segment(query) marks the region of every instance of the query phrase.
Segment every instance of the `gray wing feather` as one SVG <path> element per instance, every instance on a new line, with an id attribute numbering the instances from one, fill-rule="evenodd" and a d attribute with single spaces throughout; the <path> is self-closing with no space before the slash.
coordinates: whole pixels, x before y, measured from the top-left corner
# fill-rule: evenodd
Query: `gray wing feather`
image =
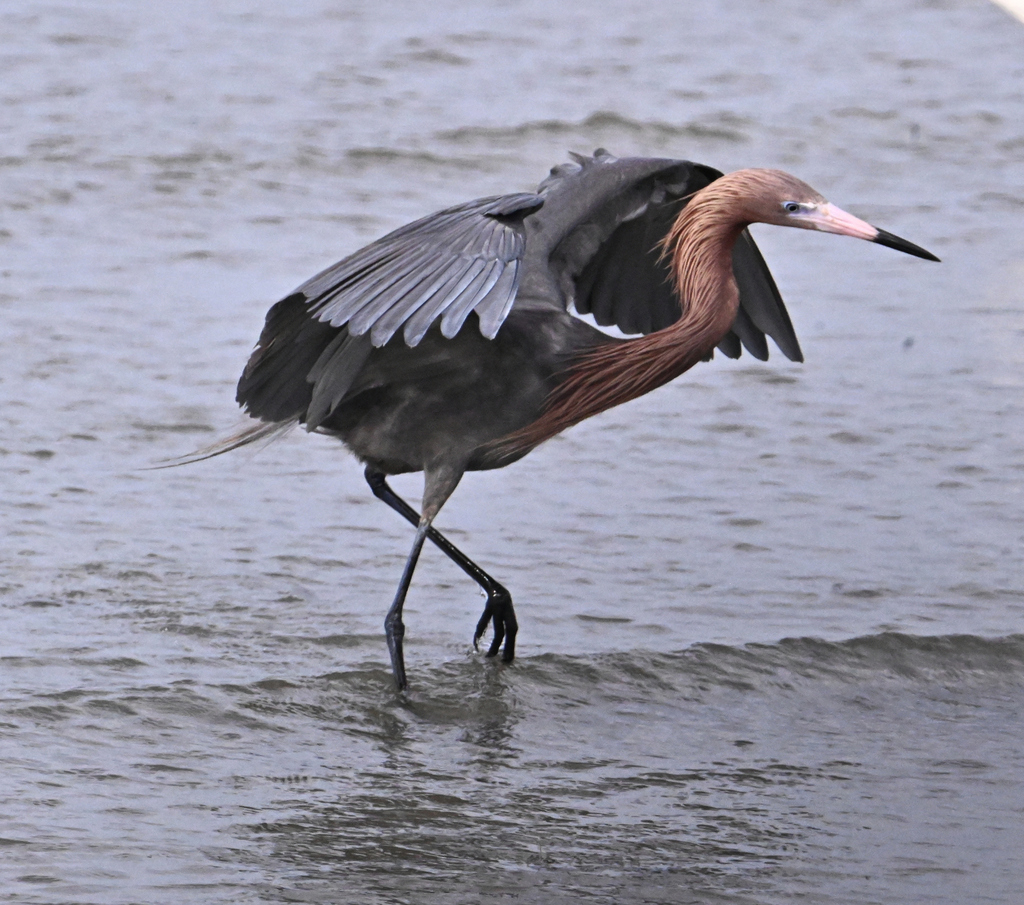
<path id="1" fill-rule="evenodd" d="M 335 408 L 351 387 L 370 353 L 371 345 L 365 337 L 353 336 L 343 329 L 322 353 L 306 377 L 307 382 L 313 384 L 311 399 L 305 414 L 307 430 L 314 430 Z"/>
<path id="2" fill-rule="evenodd" d="M 735 319 L 731 328 L 731 332 L 735 333 L 744 348 L 757 359 L 761 361 L 768 360 L 769 352 L 764 333 L 756 327 L 745 308 L 741 304 L 737 311 Z"/>
<path id="3" fill-rule="evenodd" d="M 352 291 L 348 303 L 341 312 L 351 334 L 360 335 L 374 328 L 374 345 L 382 345 L 376 326 L 392 312 L 395 306 L 407 300 L 408 294 L 429 275 L 429 256 L 421 255 L 404 263 L 401 269 L 396 268 L 388 274 L 386 279 L 376 281 Z M 329 319 L 332 326 L 340 326 L 337 315 Z M 388 337 L 395 332 L 391 330 Z"/>
<path id="4" fill-rule="evenodd" d="M 371 334 L 373 345 L 378 347 L 385 344 L 411 315 L 430 298 L 423 290 L 436 282 L 436 276 L 425 263 L 420 268 L 411 270 L 400 279 L 369 300 L 358 316 L 349 320 L 349 331 L 358 335 L 372 329 Z"/>
<path id="5" fill-rule="evenodd" d="M 483 297 L 481 291 L 490 277 L 490 269 L 484 259 L 474 259 L 465 277 L 460 283 L 460 288 L 451 297 L 441 321 L 441 332 L 449 340 L 457 334 L 468 314 Z"/>
<path id="6" fill-rule="evenodd" d="M 449 289 L 461 275 L 464 264 L 456 259 L 438 274 L 433 276 L 431 280 L 409 304 L 404 322 L 404 336 L 406 343 L 412 347 L 416 346 L 437 317 L 449 302 Z"/>
<path id="7" fill-rule="evenodd" d="M 743 343 L 751 353 L 762 360 L 766 360 L 768 356 L 767 346 L 764 342 L 764 335 L 770 336 L 786 357 L 793 361 L 802 362 L 804 358 L 793 326 L 778 288 L 759 250 L 749 232 L 744 230 L 738 239 L 733 251 L 733 271 L 740 291 L 741 308 L 754 330 L 761 335 L 760 345 L 763 349 L 763 357 L 741 336 Z"/>
<path id="8" fill-rule="evenodd" d="M 520 262 L 514 261 L 501 272 L 493 286 L 482 301 L 475 307 L 480 319 L 480 330 L 487 339 L 493 339 L 507 316 L 514 302 Z"/>
<path id="9" fill-rule="evenodd" d="M 544 204 L 540 195 L 521 193 L 482 199 L 443 211 L 401 228 L 357 252 L 307 282 L 298 289 L 309 301 L 309 312 L 319 321 L 335 327 L 346 326 L 354 337 L 369 332 L 373 346 L 382 346 L 404 327 L 405 344 L 415 347 L 434 321 L 440 317 L 445 336 L 454 336 L 472 310 L 487 316 L 487 335 L 493 337 L 511 306 L 518 288 L 519 263 L 525 248 L 524 218 Z"/>

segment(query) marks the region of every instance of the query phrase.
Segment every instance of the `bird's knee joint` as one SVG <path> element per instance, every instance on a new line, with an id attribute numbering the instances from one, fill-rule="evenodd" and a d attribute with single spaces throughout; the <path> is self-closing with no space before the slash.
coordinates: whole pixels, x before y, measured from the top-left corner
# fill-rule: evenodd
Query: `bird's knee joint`
<path id="1" fill-rule="evenodd" d="M 505 587 L 496 583 L 487 590 L 489 604 L 496 605 L 503 608 L 511 605 L 511 594 Z"/>
<path id="2" fill-rule="evenodd" d="M 405 629 L 404 624 L 399 616 L 389 616 L 385 618 L 384 625 L 386 635 L 400 641 L 404 637 Z"/>

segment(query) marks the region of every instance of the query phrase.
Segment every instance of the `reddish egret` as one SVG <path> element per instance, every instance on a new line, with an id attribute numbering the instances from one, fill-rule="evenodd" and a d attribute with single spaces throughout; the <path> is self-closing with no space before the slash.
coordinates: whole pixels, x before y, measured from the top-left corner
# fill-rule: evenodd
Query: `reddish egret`
<path id="1" fill-rule="evenodd" d="M 428 538 L 481 587 L 488 597 L 473 642 L 493 623 L 494 636 L 487 654 L 513 660 L 517 623 L 509 592 L 431 526 L 465 472 L 507 466 L 567 427 L 659 387 L 719 350 L 733 358 L 744 348 L 761 360 L 768 358 L 767 334 L 792 361 L 803 357 L 779 292 L 746 227 L 754 221 L 858 237 L 927 259 L 938 260 L 921 248 L 843 212 L 798 179 L 779 171 L 751 168 L 726 175 L 692 162 L 664 159 L 617 159 L 602 149 L 553 169 L 536 192 L 483 198 L 450 208 L 398 229 L 320 273 L 270 309 L 261 336 L 238 384 L 237 401 L 261 423 L 208 452 L 213 455 L 266 436 L 294 423 L 336 437 L 363 462 L 371 491 L 417 528 L 385 627 L 395 682 L 405 688 L 403 605 L 423 543 Z M 424 472 L 422 507 L 419 514 L 389 487 L 387 475 Z M 613 337 L 577 316 L 586 315 L 633 338 Z"/>

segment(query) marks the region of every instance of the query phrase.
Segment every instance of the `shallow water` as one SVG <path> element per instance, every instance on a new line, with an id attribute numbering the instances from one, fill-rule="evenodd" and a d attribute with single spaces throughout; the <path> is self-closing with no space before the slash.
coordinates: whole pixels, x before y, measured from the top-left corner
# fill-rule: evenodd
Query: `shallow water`
<path id="1" fill-rule="evenodd" d="M 0 608 L 0 901 L 35 903 L 233 902 L 1011 903 L 1024 885 L 1018 844 L 1022 827 L 1024 372 L 1024 26 L 982 2 L 589 4 L 574 13 L 539 3 L 334 4 L 300 0 L 289 4 L 16 3 L 0 12 L 0 357 Z M 718 167 L 783 166 L 842 206 L 939 254 L 936 266 L 863 243 L 762 227 L 756 234 L 787 301 L 808 362 L 714 360 L 655 393 L 573 429 L 507 470 L 467 476 L 437 524 L 513 590 L 522 627 L 513 668 L 481 660 L 467 643 L 483 600 L 435 550 L 425 552 L 407 608 L 410 695 L 393 694 L 380 626 L 412 534 L 366 491 L 358 464 L 328 439 L 295 433 L 266 448 L 166 472 L 144 467 L 211 442 L 238 422 L 232 388 L 270 303 L 343 254 L 414 217 L 471 197 L 532 188 L 565 154 L 604 145 L 616 153 L 689 157 Z M 415 501 L 417 477 L 394 482 Z"/>

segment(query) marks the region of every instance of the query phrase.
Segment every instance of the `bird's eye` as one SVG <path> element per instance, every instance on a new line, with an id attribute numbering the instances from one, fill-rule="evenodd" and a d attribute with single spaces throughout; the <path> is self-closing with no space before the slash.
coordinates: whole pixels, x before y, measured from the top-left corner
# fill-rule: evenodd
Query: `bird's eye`
<path id="1" fill-rule="evenodd" d="M 795 213 L 801 210 L 801 205 L 797 202 L 793 201 L 789 201 L 782 204 L 784 209 L 787 213 Z"/>

